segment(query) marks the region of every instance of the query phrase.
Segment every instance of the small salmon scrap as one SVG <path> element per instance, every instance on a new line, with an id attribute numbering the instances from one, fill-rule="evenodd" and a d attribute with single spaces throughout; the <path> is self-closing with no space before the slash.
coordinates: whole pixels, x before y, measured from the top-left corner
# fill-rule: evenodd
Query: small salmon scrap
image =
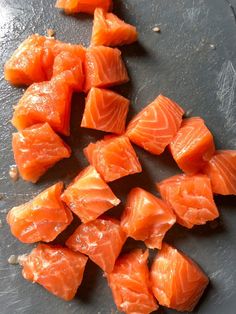
<path id="1" fill-rule="evenodd" d="M 101 268 L 104 272 L 109 273 L 113 270 L 115 262 L 126 240 L 126 234 L 121 230 L 120 224 L 118 220 L 106 217 L 100 218 L 85 224 L 81 224 L 69 238 L 66 242 L 66 244 L 71 250 L 78 251 L 89 256 L 89 258 Z"/>
<path id="2" fill-rule="evenodd" d="M 108 182 L 113 181 L 125 176 L 141 172 L 142 169 L 137 156 L 127 136 L 111 136 L 95 143 L 91 143 L 84 149 L 84 153 L 89 163 L 95 167 L 105 181 Z"/>
<path id="3" fill-rule="evenodd" d="M 172 210 L 165 202 L 148 192 L 143 189 L 139 188 L 133 188 L 128 195 L 128 197 L 124 211 L 121 220 L 121 224 L 122 228 L 127 234 L 129 236 L 135 239 L 144 241 L 148 248 L 156 248 L 160 249 L 162 245 L 162 241 L 166 233 L 173 225 L 176 221 L 176 218 Z"/>
<path id="4" fill-rule="evenodd" d="M 137 32 L 136 27 L 127 23 L 120 19 L 113 13 L 108 13 L 103 9 L 97 8 L 94 13 L 94 18 L 92 34 L 91 41 L 91 45 L 94 46 L 104 45 L 105 46 L 118 46 L 132 43 L 136 41 L 138 36 Z"/>
<path id="5" fill-rule="evenodd" d="M 181 124 L 184 111 L 180 106 L 170 99 L 160 94 L 152 103 L 147 106 L 132 119 L 127 128 L 126 134 L 132 142 L 153 154 L 159 155 L 163 152 L 166 147 L 173 139 L 179 129 Z"/>
<path id="6" fill-rule="evenodd" d="M 106 211 L 119 204 L 120 200 L 116 197 L 110 188 L 107 184 L 101 177 L 93 166 L 89 166 L 81 172 L 67 188 L 62 195 L 62 199 L 73 212 L 80 218 L 82 222 L 86 223 L 95 219 L 101 215 Z"/>
<path id="7" fill-rule="evenodd" d="M 137 313 L 148 314 L 158 309 L 157 303 L 153 295 L 151 290 L 151 286 L 149 278 L 149 270 L 147 264 L 148 254 L 148 250 L 143 253 L 141 249 L 136 249 L 118 258 L 115 264 L 113 271 L 109 274 L 107 274 L 108 283 L 112 291 L 113 297 L 118 310 L 127 314 L 132 314 Z"/>
<path id="8" fill-rule="evenodd" d="M 204 173 L 209 176 L 212 185 L 212 189 L 214 193 L 224 195 L 236 195 L 236 150 L 218 150 L 205 166 L 203 170 Z"/>
<path id="9" fill-rule="evenodd" d="M 67 248 L 58 245 L 54 246 L 45 244 L 38 244 L 38 246 L 32 250 L 30 254 L 20 258 L 20 263 L 23 267 L 22 274 L 25 279 L 41 285 L 51 293 L 58 297 L 59 297 L 66 301 L 69 301 L 73 299 L 82 281 L 84 271 L 88 258 L 84 255 L 78 252 L 74 252 Z"/>
<path id="10" fill-rule="evenodd" d="M 156 185 L 162 197 L 173 209 L 177 217 L 177 222 L 182 225 L 188 228 L 192 228 L 194 225 L 202 225 L 209 221 L 216 219 L 219 215 L 217 208 L 214 201 L 210 179 L 205 175 L 200 174 L 191 176 L 185 175 L 177 175 L 164 180 Z"/>
<path id="11" fill-rule="evenodd" d="M 204 120 L 199 117 L 191 117 L 193 118 L 184 119 L 180 129 L 175 137 L 170 144 L 170 149 L 173 156 L 178 165 L 185 173 L 190 174 L 196 173 L 201 170 L 212 157 L 215 151 L 214 139 L 211 133 L 204 123 Z"/>
<path id="12" fill-rule="evenodd" d="M 162 249 L 157 254 L 152 265 L 150 274 L 153 292 L 159 303 L 161 305 L 180 311 L 191 312 L 197 304 L 209 282 L 208 277 L 203 272 L 197 264 L 188 257 L 173 247 L 165 243 L 163 243 Z"/>
<path id="13" fill-rule="evenodd" d="M 12 145 L 14 156 L 14 158 L 21 176 L 24 180 L 33 182 L 34 183 L 51 167 L 60 160 L 64 158 L 69 158 L 71 153 L 70 149 L 56 133 L 51 128 L 48 123 L 43 124 L 37 124 L 23 130 L 12 135 Z"/>
<path id="14" fill-rule="evenodd" d="M 71 223 L 73 218 L 70 210 L 65 207 L 60 199 L 63 187 L 63 182 L 58 182 L 58 183 L 48 188 L 35 197 L 30 201 L 17 207 L 13 207 L 7 214 L 7 221 L 10 226 L 12 234 L 22 242 L 27 243 L 32 243 L 41 241 L 48 242 L 52 241 Z"/>
<path id="15" fill-rule="evenodd" d="M 112 8 L 112 0 L 57 0 L 56 3 L 55 7 L 61 9 L 62 9 L 68 14 L 78 13 L 81 12 L 91 14 L 93 14 L 95 9 L 99 7 L 107 11 Z"/>
<path id="16" fill-rule="evenodd" d="M 69 52 L 78 58 L 83 62 L 85 57 L 85 49 L 80 45 L 74 45 L 56 40 L 52 37 L 41 36 L 37 34 L 33 34 L 23 41 L 10 58 L 6 63 L 4 67 L 4 71 L 5 79 L 11 83 L 15 85 L 29 85 L 35 82 L 39 82 L 49 80 L 51 79 L 53 72 L 53 66 L 55 57 L 62 52 Z M 73 64 L 73 69 L 74 67 L 78 64 Z"/>
<path id="17" fill-rule="evenodd" d="M 93 87 L 100 87 L 104 88 L 125 83 L 129 81 L 128 74 L 125 65 L 122 60 L 120 50 L 116 48 L 112 48 L 103 46 L 89 47 L 86 52 L 85 65 L 85 73 L 86 77 L 85 88 L 85 92 L 87 92 Z"/>
<path id="18" fill-rule="evenodd" d="M 50 81 L 41 82 L 32 84 L 26 91 L 15 107 L 12 120 L 12 123 L 19 131 L 38 123 L 48 122 L 53 130 L 67 136 L 70 134 L 70 116 L 71 106 L 72 88 L 70 82 L 72 79 L 70 71 L 66 71 L 55 77 Z"/>
<path id="19" fill-rule="evenodd" d="M 130 101 L 124 97 L 112 91 L 93 87 L 89 92 L 86 99 L 85 108 L 81 124 L 82 127 L 90 128 L 103 131 L 119 134 L 125 133 L 125 125 Z"/>

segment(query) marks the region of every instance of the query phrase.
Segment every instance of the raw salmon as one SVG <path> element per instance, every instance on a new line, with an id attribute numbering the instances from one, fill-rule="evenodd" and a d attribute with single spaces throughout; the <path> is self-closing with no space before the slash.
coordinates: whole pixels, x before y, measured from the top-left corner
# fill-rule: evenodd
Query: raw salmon
<path id="1" fill-rule="evenodd" d="M 157 187 L 161 195 L 173 209 L 177 217 L 177 222 L 182 225 L 188 228 L 191 228 L 195 225 L 202 225 L 209 221 L 216 219 L 219 215 L 217 208 L 214 201 L 210 179 L 205 175 L 200 174 L 191 176 L 185 175 L 177 175 L 169 178 L 157 184 Z"/>
<path id="2" fill-rule="evenodd" d="M 87 257 L 78 252 L 74 252 L 67 248 L 58 245 L 56 246 L 42 244 L 38 244 L 37 248 L 34 248 L 30 254 L 20 259 L 20 262 L 23 267 L 22 274 L 24 278 L 34 283 L 36 282 L 53 294 L 67 301 L 73 299 L 82 281 L 84 271 L 87 261 Z"/>
<path id="3" fill-rule="evenodd" d="M 96 142 L 97 143 L 91 143 L 84 149 L 84 153 L 86 157 L 90 164 L 94 166 L 106 182 L 110 182 L 125 176 L 141 172 L 142 169 L 137 156 L 127 136 L 112 136 Z"/>
<path id="4" fill-rule="evenodd" d="M 71 52 L 67 51 L 63 51 L 57 55 L 54 60 L 53 69 L 53 77 L 55 77 L 64 72 L 70 70 L 72 75 L 73 75 L 74 80 L 73 84 L 71 84 L 74 89 L 79 92 L 83 91 L 85 76 L 84 77 L 83 63 L 81 58 Z"/>
<path id="5" fill-rule="evenodd" d="M 32 84 L 26 91 L 14 109 L 12 124 L 19 130 L 21 130 L 38 123 L 48 122 L 55 131 L 68 136 L 70 132 L 70 113 L 71 105 L 72 87 L 68 84 L 71 77 L 71 72 L 64 72 L 57 76 L 50 81 L 41 82 Z"/>
<path id="6" fill-rule="evenodd" d="M 114 194 L 110 188 L 102 178 L 93 166 L 88 166 L 79 174 L 63 193 L 62 199 L 76 215 L 80 218 L 82 222 L 86 223 L 95 219 L 101 215 L 106 211 L 111 208 L 118 205 L 120 201 Z"/>
<path id="7" fill-rule="evenodd" d="M 136 41 L 138 36 L 136 28 L 120 19 L 113 13 L 108 13 L 103 9 L 97 8 L 94 13 L 94 18 L 92 34 L 91 41 L 91 45 L 96 46 L 102 45 L 107 46 L 117 46 L 121 45 L 130 44 Z"/>
<path id="8" fill-rule="evenodd" d="M 170 145 L 170 149 L 173 156 L 179 167 L 185 172 L 189 174 L 198 172 L 214 154 L 215 148 L 213 137 L 211 133 L 204 123 L 204 120 L 199 117 L 193 117 L 188 119 L 184 119 L 180 129 Z"/>
<path id="9" fill-rule="evenodd" d="M 128 195 L 128 197 L 124 211 L 121 220 L 121 224 L 122 228 L 127 234 L 129 236 L 135 239 L 144 241 L 148 248 L 156 248 L 161 249 L 162 241 L 167 231 L 172 227 L 176 220 L 176 218 L 171 208 L 165 203 L 160 199 L 148 192 L 143 189 L 139 188 L 133 188 Z"/>
<path id="10" fill-rule="evenodd" d="M 47 79 L 43 64 L 44 50 L 43 45 L 46 37 L 36 34 L 31 36 L 21 43 L 21 44 L 16 50 L 11 57 L 5 64 L 4 71 L 5 79 L 11 83 L 17 85 L 29 85 L 35 82 L 45 81 Z"/>
<path id="11" fill-rule="evenodd" d="M 113 133 L 120 134 L 125 133 L 125 127 L 126 119 L 129 107 L 129 100 L 122 96 L 112 91 L 93 87 L 89 92 L 86 99 L 85 109 L 82 120 L 81 125 L 83 127 L 90 128 Z"/>
<path id="12" fill-rule="evenodd" d="M 54 60 L 56 56 L 62 52 L 67 51 L 78 57 L 83 61 L 85 57 L 85 49 L 80 45 L 75 45 L 64 43 L 60 41 L 56 40 L 52 37 L 51 38 L 35 34 L 30 36 L 25 40 L 21 44 L 15 51 L 5 65 L 4 70 L 5 79 L 11 83 L 17 85 L 29 85 L 35 82 L 39 82 L 48 80 L 52 77 Z"/>
<path id="13" fill-rule="evenodd" d="M 13 133 L 12 144 L 15 161 L 17 165 L 20 174 L 23 179 L 34 183 L 51 167 L 57 162 L 62 159 L 70 157 L 71 150 L 62 140 L 51 128 L 48 123 L 43 124 L 38 124 L 23 130 L 17 133 Z"/>
<path id="14" fill-rule="evenodd" d="M 47 37 L 44 44 L 44 51 L 45 57 L 48 61 L 46 66 L 46 70 L 48 79 L 52 78 L 53 72 L 58 74 L 63 68 L 68 70 L 72 70 L 80 74 L 82 69 L 80 69 L 81 63 L 84 63 L 86 50 L 82 45 L 74 45 L 69 43 L 65 43 L 55 39 L 51 37 Z M 80 78 L 79 76 L 78 74 L 78 78 Z M 55 63 L 56 60 L 56 65 Z M 79 90 L 79 85 L 78 88 Z"/>
<path id="15" fill-rule="evenodd" d="M 98 7 L 102 8 L 106 11 L 108 11 L 112 6 L 112 0 L 57 0 L 55 7 L 61 9 L 63 9 L 67 14 L 71 14 L 81 12 L 91 14 L 93 14 L 95 9 Z"/>
<path id="16" fill-rule="evenodd" d="M 119 49 L 102 46 L 98 46 L 96 47 L 91 47 L 87 49 L 85 61 L 85 73 L 86 77 L 85 90 L 87 92 L 93 87 L 107 87 L 122 84 L 128 82 L 129 80 L 128 74 L 124 64 L 121 57 L 121 53 Z"/>
<path id="17" fill-rule="evenodd" d="M 119 221 L 115 219 L 109 218 L 101 218 L 85 224 L 81 224 L 69 238 L 65 244 L 74 251 L 78 251 L 89 256 L 89 258 L 101 268 L 105 272 L 109 273 L 113 270 L 115 262 L 121 250 L 126 239 L 126 235 L 121 229 Z"/>
<path id="18" fill-rule="evenodd" d="M 192 311 L 198 302 L 209 282 L 208 277 L 203 272 L 198 265 L 185 255 L 164 242 L 162 248 L 158 253 L 152 265 L 150 274 L 151 278 L 152 288 L 154 294 L 160 304 L 179 311 L 185 311 L 189 312 Z"/>
<path id="19" fill-rule="evenodd" d="M 184 110 L 177 104 L 168 98 L 160 94 L 153 102 L 146 107 L 133 118 L 129 124 L 126 133 L 132 142 L 150 152 L 157 155 L 161 154 L 174 137 L 179 129 L 182 121 L 182 115 L 184 114 Z"/>
<path id="20" fill-rule="evenodd" d="M 210 160 L 203 170 L 209 177 L 211 181 L 213 192 L 217 194 L 228 195 L 236 195 L 236 150 L 218 150 L 215 154 Z"/>
<path id="21" fill-rule="evenodd" d="M 149 278 L 149 270 L 147 264 L 148 255 L 148 251 L 143 253 L 141 249 L 137 249 L 118 258 L 113 269 L 112 273 L 107 274 L 108 283 L 112 291 L 113 296 L 118 310 L 127 314 L 148 314 L 158 309 L 157 303 L 152 293 Z"/>
<path id="22" fill-rule="evenodd" d="M 54 240 L 71 222 L 73 218 L 71 212 L 65 207 L 60 199 L 64 183 L 60 182 L 43 191 L 29 202 L 13 208 L 8 212 L 7 221 L 10 226 L 12 234 L 22 242 L 27 243 L 32 243 L 40 241 L 49 242 Z"/>

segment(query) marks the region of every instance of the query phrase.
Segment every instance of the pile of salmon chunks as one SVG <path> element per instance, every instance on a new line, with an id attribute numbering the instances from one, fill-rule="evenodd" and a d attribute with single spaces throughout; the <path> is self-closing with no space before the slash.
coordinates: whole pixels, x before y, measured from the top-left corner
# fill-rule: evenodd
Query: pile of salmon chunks
<path id="1" fill-rule="evenodd" d="M 29 254 L 19 259 L 23 269 L 23 277 L 42 286 L 55 295 L 65 300 L 72 300 L 82 280 L 88 257 L 104 271 L 118 309 L 123 312 L 147 314 L 158 309 L 159 304 L 180 311 L 192 311 L 199 300 L 209 282 L 208 278 L 196 263 L 184 254 L 163 241 L 167 231 L 176 223 L 188 228 L 216 219 L 219 215 L 212 193 L 225 195 L 236 194 L 236 152 L 231 150 L 216 151 L 212 134 L 200 117 L 183 118 L 184 112 L 182 107 L 167 97 L 160 95 L 133 118 L 126 128 L 126 118 L 129 108 L 129 100 L 108 88 L 129 81 L 128 74 L 119 49 L 110 47 L 133 43 L 137 38 L 136 27 L 126 23 L 109 11 L 112 7 L 111 0 L 58 0 L 55 6 L 69 13 L 83 12 L 94 15 L 91 45 L 87 48 L 62 42 L 52 37 L 32 35 L 23 42 L 5 64 L 5 78 L 12 84 L 29 86 L 15 107 L 11 122 L 18 131 L 12 135 L 13 154 L 22 179 L 35 183 L 51 167 L 61 159 L 70 157 L 72 151 L 59 135 L 69 136 L 70 132 L 70 119 L 71 99 L 73 92 L 86 93 L 85 109 L 80 127 L 104 131 L 110 133 L 102 139 L 84 148 L 84 153 L 90 165 L 80 172 L 65 190 L 62 181 L 54 184 L 26 203 L 13 208 L 8 212 L 7 219 L 13 235 L 23 243 L 42 242 Z M 123 177 L 141 172 L 142 167 L 131 144 L 136 144 L 152 154 L 159 155 L 167 148 L 183 173 L 166 179 L 156 185 L 162 199 L 139 187 L 130 190 L 120 221 L 103 214 L 120 202 L 107 183 Z M 66 241 L 65 246 L 45 244 L 52 241 L 72 223 L 74 213 L 82 222 L 75 231 Z M 147 250 L 135 249 L 128 253 L 119 256 L 127 237 L 145 242 Z M 159 249 L 149 271 L 147 264 L 149 249 Z"/>

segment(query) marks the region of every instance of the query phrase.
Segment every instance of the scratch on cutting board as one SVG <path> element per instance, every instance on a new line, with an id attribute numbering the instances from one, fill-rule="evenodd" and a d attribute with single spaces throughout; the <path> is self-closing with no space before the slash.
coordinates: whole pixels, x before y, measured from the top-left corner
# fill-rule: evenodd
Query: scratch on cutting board
<path id="1" fill-rule="evenodd" d="M 222 113 L 225 121 L 225 129 L 230 133 L 235 133 L 236 121 L 235 113 L 236 113 L 235 107 L 234 104 L 235 95 L 236 77 L 236 72 L 234 67 L 231 61 L 229 60 L 224 62 L 220 71 L 217 78 L 217 97 L 220 101 L 220 105 L 218 106 L 218 110 Z"/>

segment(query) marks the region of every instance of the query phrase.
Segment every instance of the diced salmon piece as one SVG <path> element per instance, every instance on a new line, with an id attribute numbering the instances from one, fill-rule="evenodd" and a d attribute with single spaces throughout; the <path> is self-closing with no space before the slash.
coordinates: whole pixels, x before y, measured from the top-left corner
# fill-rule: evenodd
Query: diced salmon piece
<path id="1" fill-rule="evenodd" d="M 62 52 L 69 52 L 80 59 L 83 63 L 85 56 L 85 49 L 80 45 L 74 45 L 66 43 L 56 40 L 52 37 L 51 38 L 35 34 L 30 36 L 25 40 L 21 44 L 6 63 L 4 67 L 4 71 L 5 79 L 11 83 L 17 85 L 29 85 L 35 82 L 39 82 L 49 80 L 51 79 L 53 72 L 53 66 L 55 57 Z M 77 63 L 72 67 L 77 66 Z"/>
<path id="2" fill-rule="evenodd" d="M 64 158 L 69 158 L 71 153 L 70 149 L 55 132 L 54 132 L 47 122 L 44 124 L 38 124 L 23 130 L 17 133 L 13 133 L 12 144 L 15 161 L 17 165 L 20 174 L 23 179 L 34 183 L 51 167 L 60 160 Z"/>
<path id="3" fill-rule="evenodd" d="M 112 291 L 114 301 L 119 311 L 123 312 L 127 314 L 132 314 L 137 313 L 148 314 L 158 309 L 157 303 L 152 293 L 149 278 L 149 270 L 147 264 L 148 255 L 148 251 L 143 253 L 141 249 L 136 249 L 118 258 L 115 264 L 113 271 L 109 274 L 107 274 L 108 283 Z"/>
<path id="4" fill-rule="evenodd" d="M 87 261 L 87 257 L 80 253 L 58 245 L 54 246 L 45 244 L 38 244 L 38 246 L 32 250 L 30 254 L 20 259 L 20 263 L 23 267 L 22 274 L 25 279 L 41 285 L 51 293 L 56 296 L 68 301 L 73 299 L 82 281 L 84 271 Z"/>
<path id="5" fill-rule="evenodd" d="M 21 130 L 38 123 L 48 122 L 55 131 L 65 135 L 70 135 L 70 116 L 71 106 L 72 88 L 70 82 L 73 79 L 70 72 L 66 71 L 52 79 L 51 81 L 41 82 L 32 84 L 26 91 L 14 109 L 12 124 L 19 130 Z"/>
<path id="6" fill-rule="evenodd" d="M 71 14 L 81 12 L 91 14 L 93 14 L 95 9 L 98 7 L 102 8 L 106 11 L 108 11 L 112 6 L 112 0 L 57 0 L 55 7 L 61 9 L 63 9 L 67 14 Z"/>
<path id="7" fill-rule="evenodd" d="M 135 239 L 144 241 L 148 248 L 156 248 L 160 249 L 162 245 L 162 241 L 167 231 L 172 227 L 176 220 L 176 218 L 171 208 L 164 202 L 160 199 L 156 197 L 152 194 L 140 188 L 133 188 L 128 195 L 126 205 L 121 220 L 121 224 L 122 228 L 127 234 L 129 236 Z"/>
<path id="8" fill-rule="evenodd" d="M 158 155 L 162 153 L 166 147 L 173 139 L 179 129 L 181 124 L 184 111 L 180 106 L 173 101 L 163 95 L 159 95 L 152 103 L 147 106 L 132 119 L 127 128 L 127 135 L 133 143 L 154 154 Z"/>
<path id="9" fill-rule="evenodd" d="M 115 219 L 109 218 L 101 218 L 85 224 L 81 224 L 69 238 L 66 242 L 66 245 L 74 251 L 78 251 L 86 255 L 95 263 L 105 272 L 109 273 L 113 270 L 115 262 L 126 240 L 126 235 L 121 229 L 119 221 Z"/>
<path id="10" fill-rule="evenodd" d="M 209 282 L 208 277 L 203 272 L 198 265 L 185 255 L 164 242 L 162 248 L 158 253 L 152 265 L 150 274 L 151 276 L 152 289 L 155 296 L 160 304 L 161 305 L 180 311 L 191 312 L 197 304 Z"/>
<path id="11" fill-rule="evenodd" d="M 83 127 L 90 128 L 113 133 L 120 134 L 125 133 L 125 127 L 126 119 L 129 107 L 129 100 L 122 96 L 112 91 L 93 87 L 89 92 L 86 99 L 85 109 L 82 120 L 81 125 Z"/>
<path id="12" fill-rule="evenodd" d="M 157 187 L 162 197 L 173 209 L 177 217 L 177 222 L 182 225 L 188 228 L 191 228 L 195 225 L 202 225 L 209 221 L 216 219 L 219 215 L 217 208 L 214 201 L 210 179 L 205 175 L 198 174 L 200 175 L 187 176 L 189 175 L 177 175 L 169 178 L 157 184 Z"/>
<path id="13" fill-rule="evenodd" d="M 7 221 L 10 226 L 12 234 L 22 242 L 27 243 L 32 243 L 41 241 L 48 242 L 53 241 L 71 222 L 73 218 L 70 210 L 65 207 L 60 199 L 64 183 L 60 182 L 43 191 L 29 202 L 13 208 L 8 212 Z"/>
<path id="14" fill-rule="evenodd" d="M 73 75 L 74 80 L 73 84 L 71 84 L 73 88 L 74 89 L 79 92 L 83 91 L 85 77 L 83 67 L 83 63 L 81 58 L 68 51 L 63 51 L 57 55 L 54 60 L 53 69 L 53 77 L 55 77 L 64 72 L 70 70 L 72 75 Z"/>
<path id="15" fill-rule="evenodd" d="M 20 45 L 13 54 L 9 60 L 5 63 L 4 71 L 5 79 L 11 83 L 15 85 L 29 85 L 35 82 L 45 81 L 47 78 L 43 64 L 44 50 L 43 45 L 46 37 L 36 34 L 30 36 L 24 41 Z"/>
<path id="16" fill-rule="evenodd" d="M 189 174 L 196 173 L 203 168 L 206 163 L 214 155 L 215 147 L 213 137 L 211 133 L 204 123 L 204 120 L 199 117 L 191 117 L 193 118 L 184 119 L 180 129 L 170 145 L 170 149 L 173 156 L 178 165 L 184 172 Z"/>
<path id="17" fill-rule="evenodd" d="M 94 13 L 94 17 L 93 28 L 92 32 L 91 45 L 96 46 L 102 45 L 107 46 L 118 46 L 132 43 L 136 41 L 138 36 L 136 28 L 120 19 L 113 13 L 108 13 L 103 9 L 97 8 Z"/>
<path id="18" fill-rule="evenodd" d="M 114 194 L 110 188 L 102 178 L 93 166 L 89 166 L 81 172 L 67 188 L 62 195 L 62 199 L 76 215 L 80 218 L 82 222 L 86 223 L 95 219 L 111 208 L 118 205 L 120 201 Z"/>
<path id="19" fill-rule="evenodd" d="M 141 172 L 142 169 L 137 156 L 127 136 L 112 136 L 99 141 L 95 143 L 91 143 L 84 149 L 84 153 L 86 157 L 90 164 L 94 166 L 106 182 L 110 182 L 125 176 Z"/>
<path id="20" fill-rule="evenodd" d="M 204 168 L 203 172 L 208 175 L 211 181 L 213 192 L 217 194 L 226 195 L 236 195 L 236 150 L 218 150 L 215 154 L 210 160 Z"/>
<path id="21" fill-rule="evenodd" d="M 103 87 L 103 88 L 111 86 L 125 83 L 129 81 L 128 73 L 124 64 L 121 57 L 121 53 L 119 49 L 102 46 L 98 46 L 94 47 L 91 47 L 87 49 L 85 61 L 85 73 L 86 77 L 85 90 L 87 92 L 93 87 Z"/>

